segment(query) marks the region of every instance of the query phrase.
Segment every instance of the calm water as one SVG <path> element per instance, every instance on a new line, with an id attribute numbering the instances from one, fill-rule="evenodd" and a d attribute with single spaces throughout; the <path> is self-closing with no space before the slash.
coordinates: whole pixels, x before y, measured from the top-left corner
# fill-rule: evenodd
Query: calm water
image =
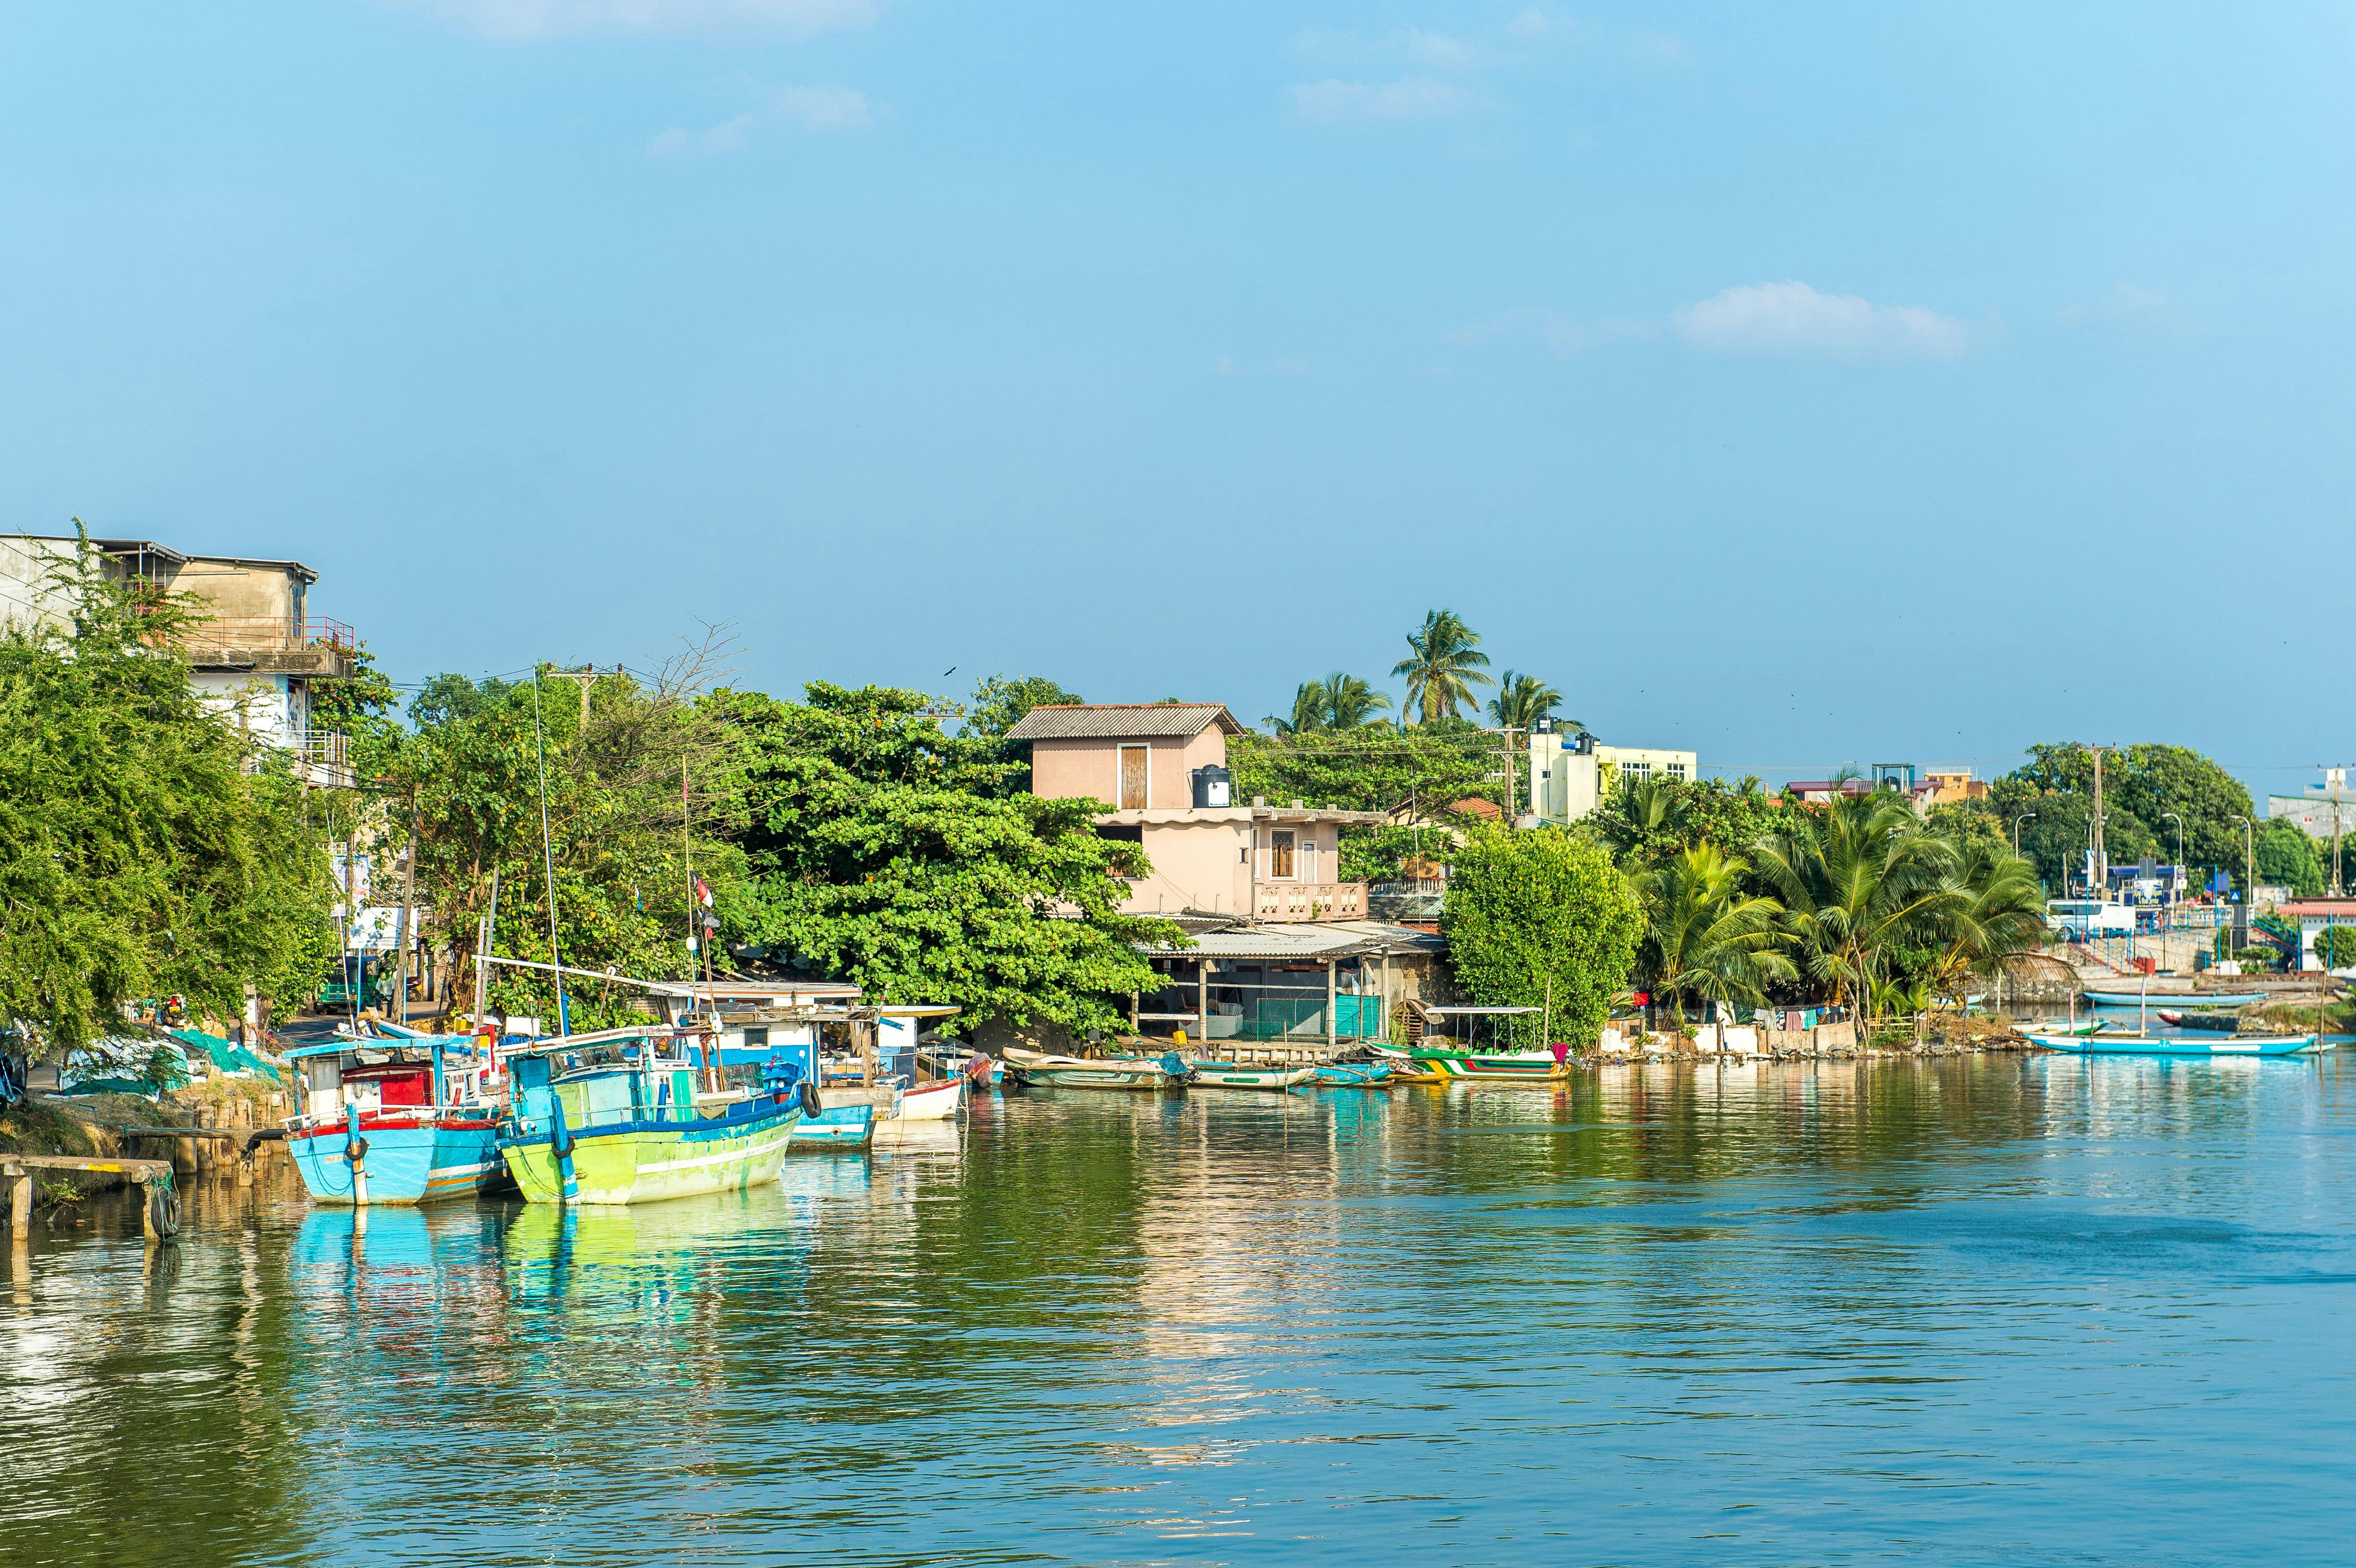
<path id="1" fill-rule="evenodd" d="M 573 1218 L 515 1204 L 353 1216 L 309 1210 L 293 1194 L 200 1188 L 184 1241 L 150 1256 L 126 1208 L 106 1205 L 15 1254 L 0 1308 L 0 1563 L 17 1564 L 805 1563 L 2340 1563 L 2355 1559 L 2356 1064 L 1992 1059 L 1933 1063 L 1611 1070 L 1569 1088 L 1293 1096 L 1029 1094 L 981 1104 L 959 1145 L 860 1158 L 798 1157 L 776 1189 Z"/>

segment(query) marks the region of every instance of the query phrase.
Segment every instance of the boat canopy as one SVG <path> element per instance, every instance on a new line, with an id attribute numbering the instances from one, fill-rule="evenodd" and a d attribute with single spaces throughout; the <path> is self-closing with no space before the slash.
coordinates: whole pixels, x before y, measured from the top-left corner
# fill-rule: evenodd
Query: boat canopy
<path id="1" fill-rule="evenodd" d="M 333 1055 L 358 1055 L 364 1064 L 423 1059 L 407 1057 L 402 1053 L 422 1051 L 460 1055 L 476 1055 L 477 1048 L 473 1035 L 419 1036 L 414 1035 L 387 1039 L 363 1039 L 341 1038 L 318 1045 L 300 1047 L 285 1052 L 285 1059 L 290 1062 Z"/>

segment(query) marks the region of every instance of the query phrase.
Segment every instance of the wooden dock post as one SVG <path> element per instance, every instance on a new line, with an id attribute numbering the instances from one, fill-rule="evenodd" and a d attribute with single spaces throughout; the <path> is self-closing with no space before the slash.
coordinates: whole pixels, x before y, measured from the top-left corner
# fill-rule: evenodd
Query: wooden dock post
<path id="1" fill-rule="evenodd" d="M 9 1223 L 13 1232 L 20 1238 L 28 1233 L 35 1193 L 33 1176 L 18 1162 L 12 1158 L 0 1168 L 0 1179 L 5 1179 L 8 1191 Z"/>

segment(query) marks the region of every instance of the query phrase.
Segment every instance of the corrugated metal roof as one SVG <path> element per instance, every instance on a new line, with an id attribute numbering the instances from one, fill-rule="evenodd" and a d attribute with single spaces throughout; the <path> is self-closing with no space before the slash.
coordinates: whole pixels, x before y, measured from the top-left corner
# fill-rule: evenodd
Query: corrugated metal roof
<path id="1" fill-rule="evenodd" d="M 1291 925 L 1239 926 L 1221 931 L 1194 933 L 1195 945 L 1188 950 L 1148 949 L 1153 955 L 1223 958 L 1291 958 L 1319 960 L 1344 957 L 1382 951 L 1443 951 L 1446 944 L 1440 937 L 1408 927 L 1371 920 Z"/>
<path id="2" fill-rule="evenodd" d="M 1007 732 L 1007 740 L 1030 740 L 1146 738 L 1190 738 L 1215 721 L 1227 734 L 1241 734 L 1244 729 L 1222 704 L 1194 705 L 1167 703 L 1144 705 L 1062 705 L 1036 707 Z"/>

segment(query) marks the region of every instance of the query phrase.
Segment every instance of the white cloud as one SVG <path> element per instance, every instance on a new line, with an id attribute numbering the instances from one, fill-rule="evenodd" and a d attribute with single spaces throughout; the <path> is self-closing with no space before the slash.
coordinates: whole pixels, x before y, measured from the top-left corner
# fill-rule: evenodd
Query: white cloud
<path id="1" fill-rule="evenodd" d="M 656 157 L 672 157 L 686 152 L 690 144 L 690 136 L 684 129 L 674 127 L 663 131 L 651 140 L 647 148 L 648 155 Z"/>
<path id="2" fill-rule="evenodd" d="M 820 132 L 863 128 L 873 123 L 864 93 L 850 87 L 830 86 L 786 87 L 772 96 L 771 106 L 776 116 L 807 131 Z"/>
<path id="3" fill-rule="evenodd" d="M 2180 315 L 2171 301 L 2162 292 L 2123 281 L 2097 299 L 2071 305 L 2060 312 L 2060 320 L 2066 325 L 2082 328 L 2171 328 L 2180 325 Z"/>
<path id="4" fill-rule="evenodd" d="M 1404 35 L 1404 47 L 1408 54 L 1425 65 L 1444 70 L 1462 71 L 1487 63 L 1491 58 L 1488 51 L 1472 43 L 1435 33 L 1409 27 Z"/>
<path id="5" fill-rule="evenodd" d="M 707 154 L 730 153 L 742 150 L 751 131 L 758 123 L 751 114 L 739 114 L 709 129 L 701 139 L 701 150 Z"/>
<path id="6" fill-rule="evenodd" d="M 1568 24 L 1556 21 L 1536 7 L 1531 7 L 1518 14 L 1506 24 L 1506 31 L 1515 37 L 1532 38 L 1543 37 L 1558 30 L 1568 30 Z"/>
<path id="7" fill-rule="evenodd" d="M 1314 83 L 1295 84 L 1290 90 L 1297 112 L 1306 121 L 1327 123 L 1355 120 L 1399 120 L 1439 117 L 1463 112 L 1478 104 L 1473 94 L 1453 84 L 1427 78 L 1408 78 L 1387 83 L 1349 82 L 1333 79 Z"/>
<path id="8" fill-rule="evenodd" d="M 598 32 L 687 33 L 766 31 L 805 35 L 866 25 L 875 16 L 875 0 L 387 0 L 404 8 L 423 10 L 491 38 L 518 41 Z"/>
<path id="9" fill-rule="evenodd" d="M 1692 348 L 1719 353 L 1782 355 L 1844 359 L 1949 358 L 1963 355 L 1970 346 L 1971 334 L 1963 322 L 1922 307 L 1879 304 L 1858 296 L 1827 294 L 1798 281 L 1736 286 L 1673 313 L 1672 326 L 1679 339 Z"/>

